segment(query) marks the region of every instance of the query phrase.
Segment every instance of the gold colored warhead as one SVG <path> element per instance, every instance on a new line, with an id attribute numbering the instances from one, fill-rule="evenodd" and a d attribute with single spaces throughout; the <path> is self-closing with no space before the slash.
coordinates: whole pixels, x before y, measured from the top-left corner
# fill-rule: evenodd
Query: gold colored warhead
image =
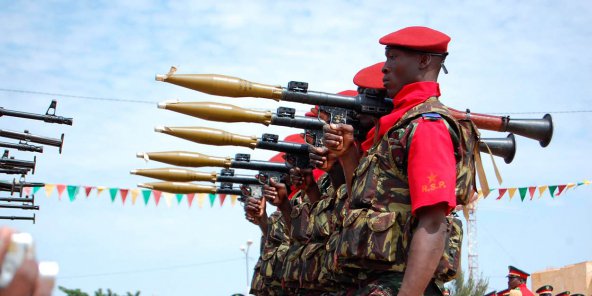
<path id="1" fill-rule="evenodd" d="M 151 152 L 147 153 L 143 152 L 136 155 L 140 158 L 143 158 L 174 165 L 186 167 L 219 167 L 230 168 L 232 160 L 230 157 L 222 158 L 224 157 L 214 157 L 194 152 L 178 151 L 171 151 L 167 152 Z"/>
<path id="2" fill-rule="evenodd" d="M 202 127 L 155 127 L 155 131 L 167 134 L 202 144 L 221 146 L 240 146 L 255 149 L 257 145 L 258 140 L 256 136 L 246 136 L 230 133 L 222 130 Z"/>
<path id="3" fill-rule="evenodd" d="M 179 194 L 200 193 L 212 193 L 216 194 L 217 190 L 215 186 L 209 186 L 183 182 L 154 182 L 150 183 L 142 183 L 138 184 L 138 187 L 161 191 L 164 192 Z"/>
<path id="4" fill-rule="evenodd" d="M 130 173 L 135 175 L 139 175 L 152 178 L 168 181 L 188 182 L 195 181 L 205 181 L 214 183 L 216 181 L 217 175 L 215 172 L 210 173 L 206 173 L 194 171 L 186 169 L 178 168 L 157 168 L 153 169 L 136 169 L 131 171 Z"/>
<path id="5" fill-rule="evenodd" d="M 176 68 L 173 67 L 169 73 L 164 75 L 156 75 L 156 80 L 171 83 L 201 92 L 213 95 L 231 97 L 253 97 L 273 99 L 277 101 L 281 98 L 282 90 L 282 86 L 274 86 L 251 82 L 243 79 L 229 76 L 213 74 L 175 74 Z"/>
<path id="6" fill-rule="evenodd" d="M 166 109 L 192 116 L 206 120 L 221 122 L 226 122 L 230 123 L 235 122 L 242 122 L 259 123 L 267 125 L 271 124 L 272 112 L 270 111 L 258 111 L 241 108 L 237 106 L 226 104 L 210 102 L 180 102 L 177 100 L 170 100 L 159 103 L 158 107 L 162 109 Z"/>

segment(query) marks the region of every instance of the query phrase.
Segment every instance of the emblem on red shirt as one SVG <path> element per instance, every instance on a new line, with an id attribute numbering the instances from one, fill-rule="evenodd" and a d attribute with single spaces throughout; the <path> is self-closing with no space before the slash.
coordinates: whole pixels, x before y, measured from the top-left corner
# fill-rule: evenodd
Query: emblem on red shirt
<path id="1" fill-rule="evenodd" d="M 427 176 L 428 182 L 428 184 L 426 184 L 422 185 L 422 192 L 431 192 L 439 189 L 443 189 L 446 188 L 446 184 L 443 180 L 438 180 L 438 175 L 437 175 L 432 172 L 431 172 L 429 176 Z"/>

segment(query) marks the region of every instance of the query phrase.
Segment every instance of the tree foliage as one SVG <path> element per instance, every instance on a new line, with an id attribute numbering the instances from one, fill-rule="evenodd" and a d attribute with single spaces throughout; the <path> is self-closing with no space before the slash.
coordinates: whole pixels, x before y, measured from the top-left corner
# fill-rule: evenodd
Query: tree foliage
<path id="1" fill-rule="evenodd" d="M 457 277 L 449 286 L 450 291 L 450 295 L 455 296 L 483 296 L 488 290 L 488 280 L 481 277 L 476 281 L 470 276 L 465 282 L 464 272 L 460 271 Z"/>
<path id="2" fill-rule="evenodd" d="M 84 292 L 79 289 L 69 289 L 62 286 L 57 287 L 68 296 L 90 296 L 88 293 Z M 93 295 L 94 296 L 121 296 L 118 294 L 113 292 L 109 289 L 105 292 L 104 293 L 102 289 L 96 290 Z M 120 295 L 123 296 L 140 296 L 140 291 L 136 291 L 135 293 L 128 292 L 127 291 L 125 295 Z"/>

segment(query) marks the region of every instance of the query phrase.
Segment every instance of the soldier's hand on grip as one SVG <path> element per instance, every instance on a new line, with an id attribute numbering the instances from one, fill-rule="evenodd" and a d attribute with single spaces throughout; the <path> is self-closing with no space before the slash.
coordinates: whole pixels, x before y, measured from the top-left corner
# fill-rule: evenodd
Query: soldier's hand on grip
<path id="1" fill-rule="evenodd" d="M 346 124 L 328 124 L 323 127 L 324 135 L 323 140 L 324 146 L 337 157 L 341 156 L 353 146 L 354 140 L 354 130 L 353 126 Z"/>
<path id="2" fill-rule="evenodd" d="M 267 200 L 273 205 L 277 207 L 281 205 L 288 200 L 288 194 L 286 186 L 284 183 L 279 183 L 272 179 L 270 179 L 269 185 L 263 185 L 263 197 Z"/>

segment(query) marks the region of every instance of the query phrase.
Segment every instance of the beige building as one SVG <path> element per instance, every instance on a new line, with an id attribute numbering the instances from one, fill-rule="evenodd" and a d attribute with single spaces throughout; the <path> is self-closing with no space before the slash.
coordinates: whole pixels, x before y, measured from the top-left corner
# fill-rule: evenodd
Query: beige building
<path id="1" fill-rule="evenodd" d="M 585 262 L 569 265 L 559 268 L 553 268 L 536 272 L 531 275 L 532 284 L 531 289 L 533 291 L 544 285 L 551 285 L 554 287 L 553 294 L 556 294 L 566 290 L 571 292 L 571 294 L 580 293 L 587 296 L 592 295 L 592 261 L 587 261 Z"/>

